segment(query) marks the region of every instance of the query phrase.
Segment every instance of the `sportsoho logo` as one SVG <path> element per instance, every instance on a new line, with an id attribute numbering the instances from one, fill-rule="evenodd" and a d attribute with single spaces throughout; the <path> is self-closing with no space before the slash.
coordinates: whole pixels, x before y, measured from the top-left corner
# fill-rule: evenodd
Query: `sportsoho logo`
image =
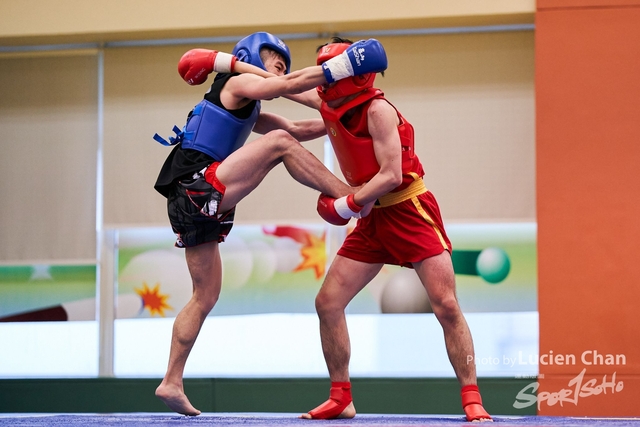
<path id="1" fill-rule="evenodd" d="M 611 394 L 620 393 L 624 388 L 624 382 L 616 380 L 616 370 L 610 376 L 606 374 L 601 378 L 586 378 L 588 368 L 584 367 L 581 372 L 568 382 L 567 387 L 556 391 L 539 391 L 539 381 L 533 382 L 524 387 L 517 395 L 513 407 L 517 409 L 522 409 L 536 404 L 539 410 L 544 402 L 549 406 L 553 406 L 559 403 L 562 407 L 566 403 L 573 404 L 577 406 L 581 399 L 602 394 Z M 626 356 L 622 354 L 601 354 L 594 350 L 586 350 L 578 356 L 583 365 L 592 366 L 596 365 L 607 366 L 626 365 Z M 555 354 L 551 353 L 541 355 L 538 359 L 539 365 L 575 365 L 578 358 L 572 354 Z"/>

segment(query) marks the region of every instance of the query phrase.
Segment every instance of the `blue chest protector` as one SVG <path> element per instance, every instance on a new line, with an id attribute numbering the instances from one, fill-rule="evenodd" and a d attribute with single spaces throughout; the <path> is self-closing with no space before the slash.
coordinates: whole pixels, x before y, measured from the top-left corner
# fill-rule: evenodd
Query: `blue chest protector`
<path id="1" fill-rule="evenodd" d="M 193 110 L 182 130 L 174 126 L 173 130 L 177 137 L 170 137 L 168 142 L 158 135 L 154 135 L 154 139 L 164 145 L 173 145 L 181 143 L 183 149 L 192 149 L 206 153 L 218 161 L 222 161 L 232 153 L 244 145 L 250 134 L 258 118 L 261 107 L 260 101 L 257 102 L 250 116 L 245 119 L 239 119 L 227 111 L 206 100 L 202 100 Z"/>

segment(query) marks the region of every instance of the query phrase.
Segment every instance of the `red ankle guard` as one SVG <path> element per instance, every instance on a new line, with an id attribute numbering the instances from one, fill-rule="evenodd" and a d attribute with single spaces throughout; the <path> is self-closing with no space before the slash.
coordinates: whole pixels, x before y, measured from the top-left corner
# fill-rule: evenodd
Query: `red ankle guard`
<path id="1" fill-rule="evenodd" d="M 491 420 L 490 416 L 483 407 L 481 398 L 478 387 L 477 385 L 468 385 L 463 387 L 462 388 L 461 393 L 462 405 L 466 415 L 467 421 L 482 420 Z"/>
<path id="2" fill-rule="evenodd" d="M 337 418 L 352 401 L 351 386 L 350 382 L 331 382 L 330 399 L 325 402 L 309 412 L 309 413 L 313 419 L 332 419 Z"/>

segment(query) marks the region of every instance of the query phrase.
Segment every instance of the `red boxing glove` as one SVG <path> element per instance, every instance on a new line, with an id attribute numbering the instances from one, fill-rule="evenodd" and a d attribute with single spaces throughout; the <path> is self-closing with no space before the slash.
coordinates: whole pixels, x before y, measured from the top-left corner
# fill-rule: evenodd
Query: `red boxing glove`
<path id="1" fill-rule="evenodd" d="M 178 65 L 178 71 L 181 77 L 190 85 L 198 85 L 204 83 L 207 79 L 208 75 L 213 71 L 225 73 L 233 72 L 236 59 L 236 57 L 227 53 L 204 49 L 192 49 L 185 53 L 181 58 Z"/>
<path id="2" fill-rule="evenodd" d="M 337 199 L 331 197 L 324 194 L 320 194 L 317 205 L 317 210 L 320 216 L 326 221 L 334 225 L 341 226 L 346 225 L 352 217 L 360 218 L 359 213 L 362 208 L 355 203 L 353 194 Z"/>

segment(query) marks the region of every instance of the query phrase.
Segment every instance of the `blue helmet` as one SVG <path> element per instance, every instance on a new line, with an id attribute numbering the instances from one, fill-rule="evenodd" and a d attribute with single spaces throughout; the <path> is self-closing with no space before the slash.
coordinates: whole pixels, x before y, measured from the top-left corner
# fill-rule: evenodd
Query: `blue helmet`
<path id="1" fill-rule="evenodd" d="M 287 45 L 279 38 L 267 32 L 256 32 L 240 40 L 235 46 L 232 53 L 240 61 L 249 63 L 266 70 L 265 66 L 260 57 L 260 50 L 263 48 L 269 48 L 282 55 L 285 61 L 286 69 L 285 75 L 290 72 L 290 66 L 291 62 L 290 51 Z"/>

